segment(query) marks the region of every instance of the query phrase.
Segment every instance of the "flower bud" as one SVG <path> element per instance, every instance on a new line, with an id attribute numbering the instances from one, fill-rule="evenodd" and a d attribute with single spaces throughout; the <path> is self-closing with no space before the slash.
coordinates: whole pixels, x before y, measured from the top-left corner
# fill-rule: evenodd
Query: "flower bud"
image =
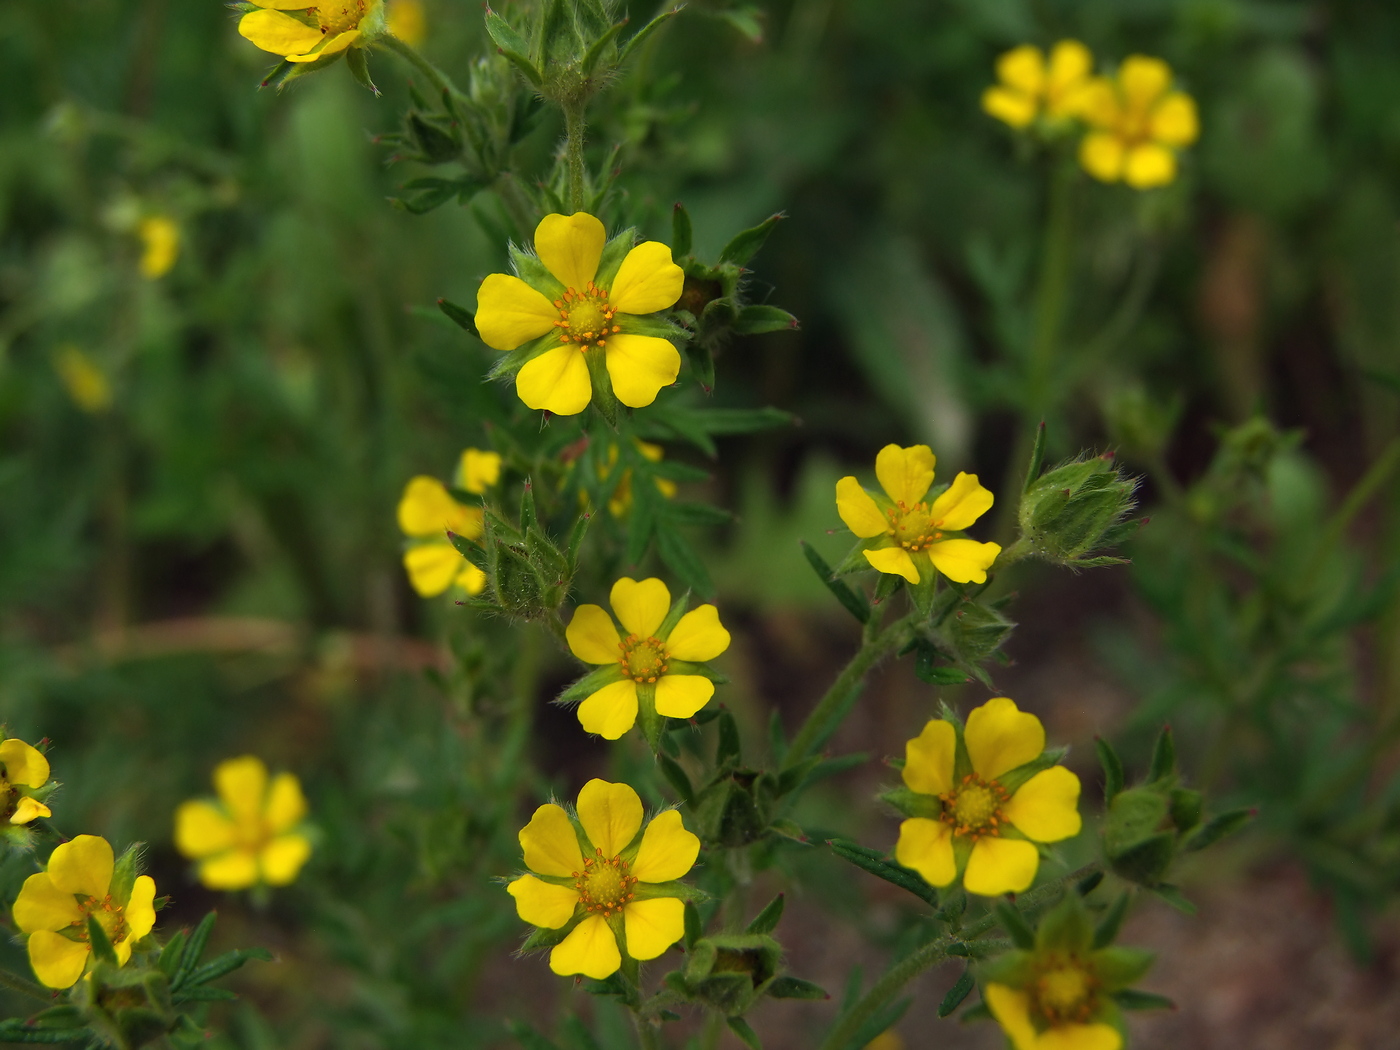
<path id="1" fill-rule="evenodd" d="M 1069 461 L 1031 481 L 1022 497 L 1019 512 L 1021 535 L 1018 545 L 1025 545 L 1025 554 L 1061 564 L 1085 567 L 1122 563 L 1120 558 L 1091 556 L 1092 552 L 1110 549 L 1131 535 L 1139 523 L 1126 520 L 1136 505 L 1135 492 L 1139 480 L 1119 469 L 1110 455 Z"/>

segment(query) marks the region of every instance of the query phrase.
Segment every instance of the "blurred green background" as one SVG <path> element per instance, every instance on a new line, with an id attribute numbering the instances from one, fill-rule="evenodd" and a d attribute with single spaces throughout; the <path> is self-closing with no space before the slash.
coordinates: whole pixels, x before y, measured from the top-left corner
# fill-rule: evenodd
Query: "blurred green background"
<path id="1" fill-rule="evenodd" d="M 672 202 L 686 202 L 701 258 L 775 210 L 788 214 L 756 261 L 750 294 L 792 310 L 803 329 L 735 341 L 720 360 L 717 404 L 786 408 L 802 426 L 724 441 L 718 461 L 667 449 L 713 472 L 704 492 L 740 516 L 705 549 L 736 644 L 727 700 L 756 731 L 774 706 L 794 725 L 856 640 L 798 553 L 799 536 L 840 557 L 831 486 L 889 442 L 933 444 L 943 470 L 970 469 L 1000 494 L 1020 478 L 1018 433 L 1045 417 L 1054 456 L 1111 448 L 1148 478 L 1134 568 L 1026 572 L 1002 690 L 1045 718 L 1055 739 L 1080 745 L 1111 732 L 1131 756 L 1171 717 L 1209 788 L 1262 809 L 1258 831 L 1203 881 L 1200 935 L 1147 919 L 1142 933 L 1171 952 L 1159 986 L 1182 999 L 1183 1015 L 1143 1027 L 1148 1046 L 1382 1045 L 1398 1004 L 1367 977 L 1396 954 L 1386 907 L 1400 881 L 1394 734 L 1400 710 L 1400 494 L 1385 476 L 1339 525 L 1334 512 L 1400 431 L 1400 10 L 1388 3 L 1215 0 L 814 0 L 749 4 L 697 0 L 650 45 L 596 113 L 594 152 L 624 142 L 626 206 L 667 237 Z M 414 217 L 386 201 L 417 171 L 374 145 L 407 103 L 404 66 L 375 56 L 376 99 L 338 66 L 278 92 L 256 90 L 270 64 L 214 0 L 11 0 L 0 13 L 0 716 L 15 736 L 52 740 L 59 830 L 142 842 L 176 925 L 219 903 L 221 942 L 268 944 L 281 959 L 241 977 L 248 1004 L 211 1015 L 229 1047 L 503 1046 L 500 1018 L 573 1008 L 541 962 L 510 957 L 522 930 L 494 878 L 512 870 L 515 821 L 553 787 L 568 795 L 602 766 L 604 749 L 544 700 L 573 672 L 562 654 L 541 649 L 523 799 L 500 799 L 476 734 L 491 697 L 464 709 L 435 683 L 446 640 L 475 675 L 517 637 L 505 623 L 416 598 L 404 579 L 393 506 L 411 474 L 447 475 L 461 447 L 486 444 L 482 421 L 515 411 L 512 389 L 479 382 L 494 355 L 435 314 L 437 297 L 472 304 L 479 279 L 505 265 L 488 198 Z M 1049 393 L 1028 391 L 1022 345 L 1042 237 L 1048 162 L 978 108 L 1000 51 L 1074 36 L 1108 62 L 1138 51 L 1167 59 L 1200 106 L 1203 132 L 1174 186 L 1149 194 L 1078 180 L 1069 309 Z M 322 838 L 303 879 L 264 907 L 200 890 L 171 846 L 171 814 L 223 757 L 251 751 L 302 776 Z M 795 863 L 810 904 L 788 941 L 794 972 L 837 986 L 852 956 L 876 968 L 898 932 L 896 904 L 822 858 Z M 932 709 L 933 691 L 899 669 L 873 682 L 837 746 L 895 755 Z M 457 77 L 484 47 L 479 5 L 426 0 L 427 55 Z M 873 763 L 825 795 L 825 826 L 870 829 L 881 772 Z M 179 258 L 163 277 L 142 275 L 140 221 L 157 214 L 179 227 Z M 1330 960 L 1321 1015 L 1292 996 L 1308 967 L 1275 974 L 1277 957 Z M 62 377 L 78 353 L 108 390 L 82 404 Z M 765 1026 L 771 1046 L 806 1046 L 800 1022 L 775 1008 Z M 547 116 L 521 150 L 526 163 L 545 164 L 561 129 Z M 1260 941 L 1223 972 L 1211 933 Z M 872 897 L 837 916 L 816 910 L 855 886 Z M 30 867 L 12 858 L 0 870 L 8 900 Z M 4 945 L 4 962 L 24 972 L 23 948 Z M 1273 943 L 1286 910 L 1297 943 Z M 947 1036 L 994 1046 L 990 1031 Z"/>

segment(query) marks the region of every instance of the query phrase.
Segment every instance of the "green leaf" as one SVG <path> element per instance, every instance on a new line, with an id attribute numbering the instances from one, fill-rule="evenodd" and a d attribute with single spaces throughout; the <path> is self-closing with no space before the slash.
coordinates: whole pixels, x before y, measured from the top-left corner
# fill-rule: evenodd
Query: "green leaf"
<path id="1" fill-rule="evenodd" d="M 606 31 L 597 38 L 583 58 L 581 65 L 582 70 L 585 75 L 593 72 L 605 50 L 627 24 L 625 19 L 612 25 Z"/>
<path id="2" fill-rule="evenodd" d="M 749 934 L 767 934 L 772 932 L 776 927 L 783 913 L 785 904 L 785 897 L 784 893 L 779 893 L 747 926 L 745 932 Z"/>
<path id="3" fill-rule="evenodd" d="M 958 1008 L 975 987 L 975 981 L 970 970 L 965 970 L 937 1007 L 937 1017 L 946 1018 Z"/>
<path id="4" fill-rule="evenodd" d="M 752 304 L 741 309 L 732 324 L 733 331 L 740 335 L 753 335 L 782 330 L 797 330 L 800 326 L 797 318 L 788 312 L 777 307 L 763 304 Z"/>
<path id="5" fill-rule="evenodd" d="M 1131 899 L 1130 894 L 1126 891 L 1119 894 L 1096 926 L 1092 944 L 1095 949 L 1105 948 L 1114 942 L 1126 916 Z"/>
<path id="6" fill-rule="evenodd" d="M 559 1050 L 558 1046 L 540 1034 L 530 1025 L 509 1018 L 505 1023 L 508 1031 L 526 1050 Z"/>
<path id="7" fill-rule="evenodd" d="M 1172 732 L 1170 726 L 1166 724 L 1157 738 L 1152 757 L 1148 780 L 1154 782 L 1175 776 L 1177 767 L 1176 751 Z"/>
<path id="8" fill-rule="evenodd" d="M 824 1000 L 830 999 L 830 994 L 815 983 L 786 975 L 775 978 L 767 990 L 768 997 L 779 999 Z"/>
<path id="9" fill-rule="evenodd" d="M 1184 914 L 1195 915 L 1198 908 L 1176 887 L 1170 884 L 1162 883 L 1149 889 L 1171 906 Z"/>
<path id="10" fill-rule="evenodd" d="M 870 616 L 870 606 L 864 594 L 854 590 L 842 580 L 835 579 L 831 568 L 818 551 L 805 541 L 801 541 L 801 546 L 806 559 L 828 590 L 834 595 L 844 608 L 861 623 L 866 623 Z"/>
<path id="11" fill-rule="evenodd" d="M 239 997 L 236 993 L 221 988 L 198 986 L 190 986 L 172 996 L 174 1002 L 191 1002 L 236 1001 Z"/>
<path id="12" fill-rule="evenodd" d="M 913 894 L 931 905 L 936 906 L 938 901 L 938 892 L 916 873 L 888 860 L 876 851 L 846 840 L 834 839 L 827 843 L 835 854 L 869 873 Z"/>
<path id="13" fill-rule="evenodd" d="M 997 902 L 993 909 L 996 918 L 1013 942 L 1019 948 L 1029 950 L 1035 947 L 1035 933 L 1022 913 L 1011 903 L 1004 900 Z"/>
<path id="14" fill-rule="evenodd" d="M 702 596 L 708 598 L 714 595 L 714 586 L 705 565 L 693 548 L 675 529 L 666 528 L 657 530 L 656 537 L 657 550 L 662 560 L 684 584 Z"/>
<path id="15" fill-rule="evenodd" d="M 471 312 L 462 307 L 443 298 L 438 298 L 437 305 L 442 313 L 464 330 L 474 337 L 479 339 L 480 335 L 475 323 L 474 316 Z"/>
<path id="16" fill-rule="evenodd" d="M 1092 954 L 1092 965 L 1099 979 L 1107 990 L 1121 989 L 1137 982 L 1147 973 L 1155 960 L 1155 954 L 1141 949 L 1122 947 L 1106 947 Z"/>
<path id="17" fill-rule="evenodd" d="M 1182 852 L 1191 852 L 1207 848 L 1223 838 L 1234 833 L 1240 829 L 1254 817 L 1255 811 L 1251 808 L 1241 808 L 1228 811 L 1213 817 L 1191 834 L 1182 845 Z"/>
<path id="18" fill-rule="evenodd" d="M 685 206 L 678 201 L 674 206 L 672 220 L 672 250 L 673 258 L 683 258 L 692 254 L 693 236 L 692 222 Z"/>
<path id="19" fill-rule="evenodd" d="M 1031 455 L 1026 474 L 1023 491 L 1029 490 L 1034 481 L 1039 478 L 1043 465 L 1047 438 L 1045 421 L 1041 421 L 1037 429 Z"/>
<path id="20" fill-rule="evenodd" d="M 734 516 L 731 512 L 708 504 L 697 502 L 670 500 L 664 506 L 664 515 L 667 520 L 677 525 L 704 526 L 726 525 L 733 522 Z"/>
<path id="21" fill-rule="evenodd" d="M 657 760 L 663 775 L 676 793 L 680 801 L 685 804 L 689 804 L 694 797 L 694 788 L 686 773 L 674 759 L 662 753 L 658 753 Z"/>
<path id="22" fill-rule="evenodd" d="M 691 950 L 697 941 L 703 937 L 703 926 L 700 919 L 698 909 L 693 901 L 686 901 L 684 907 L 684 932 L 683 943 L 687 952 Z"/>
<path id="23" fill-rule="evenodd" d="M 758 225 L 740 232 L 721 250 L 720 263 L 730 263 L 744 267 L 761 248 L 779 221 L 786 217 L 784 213 L 776 213 Z"/>
<path id="24" fill-rule="evenodd" d="M 70 1030 L 41 1029 L 32 1027 L 19 1018 L 0 1022 L 0 1041 L 12 1043 L 37 1044 L 54 1044 L 70 1042 L 88 1042 L 92 1037 L 87 1028 Z"/>
<path id="25" fill-rule="evenodd" d="M 190 935 L 177 975 L 171 981 L 171 991 L 177 990 L 183 986 L 198 964 L 218 915 L 211 910 Z"/>
<path id="26" fill-rule="evenodd" d="M 751 1026 L 741 1017 L 729 1017 L 727 1021 L 728 1026 L 743 1043 L 752 1050 L 762 1050 L 761 1042 Z"/>
<path id="27" fill-rule="evenodd" d="M 741 760 L 741 745 L 737 723 L 732 714 L 727 708 L 721 708 L 718 720 L 719 733 L 715 761 L 717 767 L 731 760 L 736 764 Z"/>
<path id="28" fill-rule="evenodd" d="M 523 38 L 511 28 L 509 24 L 487 6 L 485 20 L 486 29 L 492 40 L 501 51 L 525 76 L 536 88 L 542 85 L 542 76 L 526 56 L 528 55 L 528 46 Z"/>
<path id="29" fill-rule="evenodd" d="M 184 984 L 187 987 L 197 986 L 219 978 L 241 967 L 248 961 L 271 961 L 273 956 L 266 950 L 259 947 L 249 949 L 237 949 L 220 956 L 190 973 Z"/>
<path id="30" fill-rule="evenodd" d="M 1120 759 L 1112 745 L 1102 737 L 1096 737 L 1094 745 L 1105 776 L 1103 795 L 1105 806 L 1110 805 L 1117 794 L 1124 788 L 1124 770 Z"/>
<path id="31" fill-rule="evenodd" d="M 619 70 L 628 61 L 637 48 L 666 22 L 680 13 L 683 5 L 679 5 L 668 11 L 664 11 L 657 15 L 630 38 L 620 53 L 617 63 Z"/>
<path id="32" fill-rule="evenodd" d="M 1160 1009 L 1176 1010 L 1176 1002 L 1167 997 L 1153 993 L 1132 989 L 1123 989 L 1112 993 L 1112 997 L 1122 1009 L 1133 1011 Z"/>

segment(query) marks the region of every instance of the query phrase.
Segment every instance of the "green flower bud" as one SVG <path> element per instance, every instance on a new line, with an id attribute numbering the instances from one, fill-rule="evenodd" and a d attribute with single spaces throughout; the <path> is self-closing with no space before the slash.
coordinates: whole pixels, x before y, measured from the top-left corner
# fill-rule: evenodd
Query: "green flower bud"
<path id="1" fill-rule="evenodd" d="M 1122 558 L 1092 556 L 1092 552 L 1111 549 L 1137 529 L 1139 523 L 1126 520 L 1136 506 L 1135 492 L 1139 480 L 1118 469 L 1111 454 L 1098 457 L 1075 459 L 1049 471 L 1029 483 L 1019 506 L 1020 536 L 1017 546 L 1023 548 L 1023 555 L 1039 557 L 1063 565 L 1086 567 L 1122 563 Z"/>
<path id="2" fill-rule="evenodd" d="M 768 990 L 777 977 L 782 955 L 780 944 L 766 934 L 745 934 L 713 936 L 696 941 L 679 981 L 689 996 L 710 1006 L 728 1017 L 742 1016 Z"/>

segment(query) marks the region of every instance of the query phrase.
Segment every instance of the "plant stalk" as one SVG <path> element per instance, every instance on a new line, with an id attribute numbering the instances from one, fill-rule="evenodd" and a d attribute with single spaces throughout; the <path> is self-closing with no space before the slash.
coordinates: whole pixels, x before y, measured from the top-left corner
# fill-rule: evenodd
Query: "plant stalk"
<path id="1" fill-rule="evenodd" d="M 424 75 L 438 91 L 446 91 L 459 98 L 467 98 L 456 86 L 447 75 L 439 70 L 410 45 L 396 37 L 387 33 L 375 39 L 375 44 L 397 54 Z"/>
<path id="2" fill-rule="evenodd" d="M 568 171 L 568 206 L 576 213 L 585 209 L 585 167 L 583 153 L 586 129 L 585 106 L 579 102 L 563 106 L 566 126 L 565 154 Z"/>

